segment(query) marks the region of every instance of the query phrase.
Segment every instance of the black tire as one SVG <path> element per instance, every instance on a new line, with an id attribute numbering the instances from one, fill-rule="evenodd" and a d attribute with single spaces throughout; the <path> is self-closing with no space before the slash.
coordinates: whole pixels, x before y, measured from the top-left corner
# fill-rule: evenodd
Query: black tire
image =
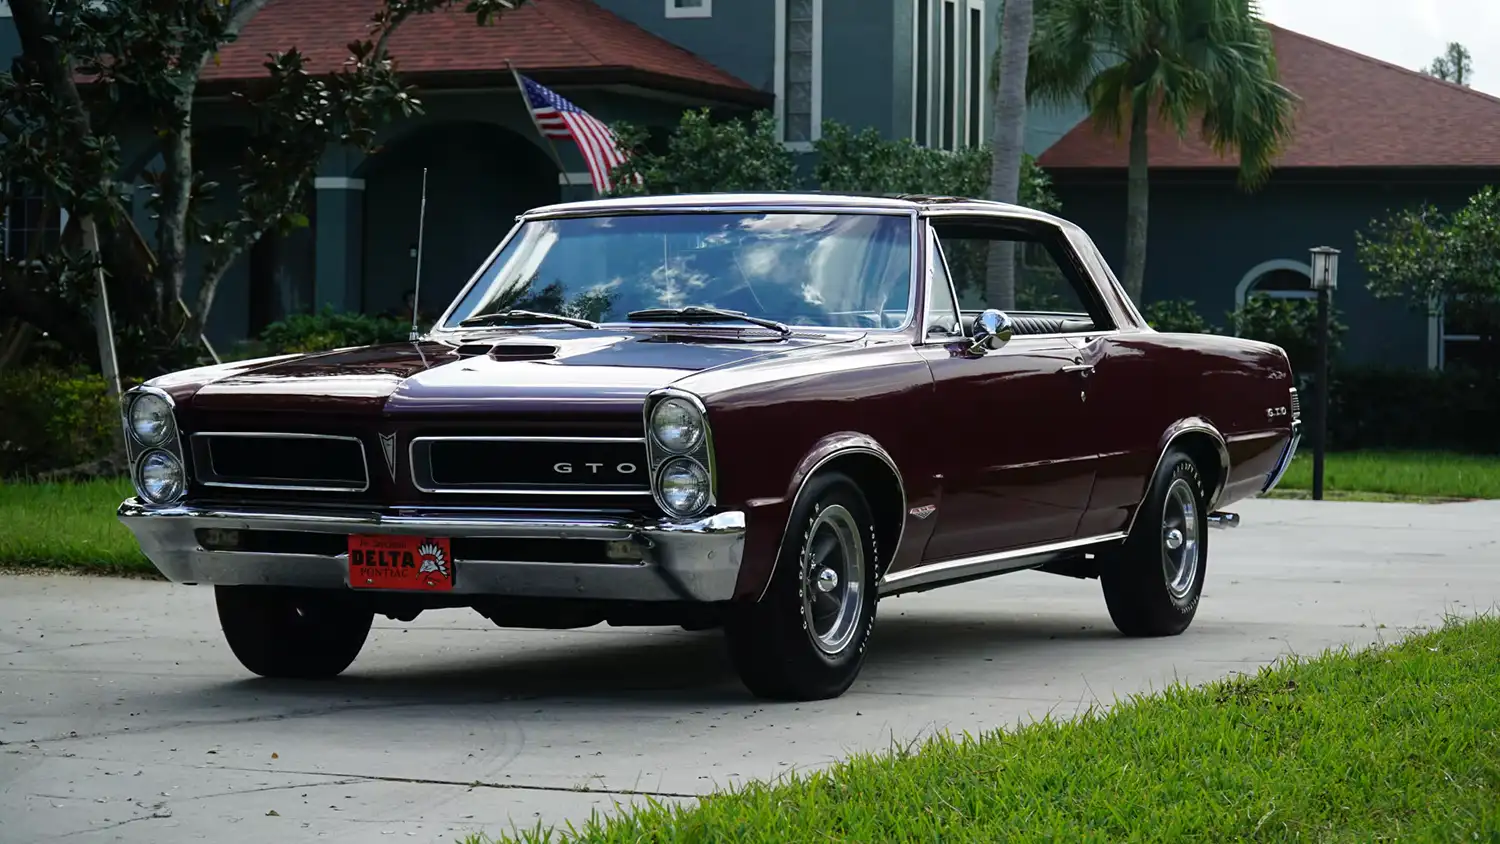
<path id="1" fill-rule="evenodd" d="M 1201 471 L 1186 453 L 1174 447 L 1168 450 L 1150 484 L 1149 493 L 1124 545 L 1100 566 L 1100 577 L 1109 613 L 1119 632 L 1132 637 L 1176 636 L 1188 629 L 1196 614 L 1205 580 L 1208 557 L 1207 497 Z M 1189 548 L 1194 557 L 1190 575 L 1179 562 L 1187 559 Z M 1172 530 L 1178 531 L 1176 549 L 1172 548 Z"/>
<path id="2" fill-rule="evenodd" d="M 879 559 L 873 514 L 859 487 L 843 474 L 828 471 L 809 480 L 792 514 L 767 593 L 758 603 L 733 608 L 726 619 L 725 629 L 732 660 L 745 686 L 756 696 L 773 700 L 804 701 L 838 697 L 850 687 L 860 671 L 875 617 Z M 822 568 L 850 570 L 850 549 L 859 548 L 858 593 L 850 597 L 847 579 L 826 591 L 813 582 Z M 812 619 L 804 612 L 805 597 L 813 598 Z M 820 645 L 819 632 L 826 624 L 827 636 Z M 852 616 L 830 609 L 835 606 L 846 609 Z M 815 556 L 829 564 L 813 566 Z"/>
<path id="3" fill-rule="evenodd" d="M 231 650 L 246 669 L 268 678 L 323 679 L 337 676 L 355 660 L 367 638 L 374 615 L 343 593 L 327 590 L 303 590 L 274 587 L 217 587 L 215 595 L 221 626 Z"/>

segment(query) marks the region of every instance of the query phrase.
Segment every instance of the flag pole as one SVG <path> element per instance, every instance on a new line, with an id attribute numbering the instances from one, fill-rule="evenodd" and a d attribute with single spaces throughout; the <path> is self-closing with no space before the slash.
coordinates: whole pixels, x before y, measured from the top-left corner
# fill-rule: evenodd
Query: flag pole
<path id="1" fill-rule="evenodd" d="M 510 60 L 506 59 L 506 66 L 511 73 L 523 100 L 527 114 L 539 136 L 546 142 L 554 162 L 558 168 L 560 176 L 566 177 L 567 171 L 556 145 L 550 137 L 546 135 L 536 117 L 525 88 L 522 78 Z M 571 187 L 571 178 L 568 183 Z"/>

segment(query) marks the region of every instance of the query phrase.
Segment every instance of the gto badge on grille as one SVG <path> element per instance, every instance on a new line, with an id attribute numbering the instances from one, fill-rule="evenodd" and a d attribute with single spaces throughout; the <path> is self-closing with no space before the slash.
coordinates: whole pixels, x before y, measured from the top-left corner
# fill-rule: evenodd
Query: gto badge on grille
<path id="1" fill-rule="evenodd" d="M 390 434 L 380 434 L 379 436 L 381 447 L 388 469 L 391 478 L 394 483 L 396 476 L 396 460 L 395 433 Z"/>

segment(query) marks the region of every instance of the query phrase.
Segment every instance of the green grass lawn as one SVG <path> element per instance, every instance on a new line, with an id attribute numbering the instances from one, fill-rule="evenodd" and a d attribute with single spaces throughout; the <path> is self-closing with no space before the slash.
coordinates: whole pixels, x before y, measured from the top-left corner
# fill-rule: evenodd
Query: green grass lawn
<path id="1" fill-rule="evenodd" d="M 1367 500 L 1388 500 L 1406 498 L 1435 499 L 1500 499 L 1500 456 L 1476 456 L 1445 453 L 1368 451 L 1327 454 L 1325 458 L 1325 493 L 1327 498 L 1357 498 Z M 1312 490 L 1312 450 L 1304 441 L 1276 492 Z"/>
<path id="2" fill-rule="evenodd" d="M 1452 624 L 1394 646 L 1294 661 L 1201 688 L 1177 687 L 1068 722 L 1044 722 L 979 737 L 938 738 L 915 750 L 856 759 L 775 785 L 758 784 L 704 798 L 696 804 L 647 806 L 563 832 L 535 829 L 499 841 L 636 842 L 744 842 L 1241 841 L 1500 841 L 1500 619 Z"/>
<path id="3" fill-rule="evenodd" d="M 0 484 L 0 565 L 74 567 L 123 572 L 153 572 L 154 568 L 140 551 L 134 537 L 115 517 L 115 512 L 121 502 L 134 494 L 128 481 L 122 479 L 75 484 Z"/>

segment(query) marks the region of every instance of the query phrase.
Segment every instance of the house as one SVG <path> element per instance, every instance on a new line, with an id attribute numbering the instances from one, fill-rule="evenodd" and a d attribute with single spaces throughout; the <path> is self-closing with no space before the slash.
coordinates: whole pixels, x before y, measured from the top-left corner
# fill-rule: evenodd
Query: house
<path id="1" fill-rule="evenodd" d="M 1381 61 L 1282 28 L 1272 27 L 1282 83 L 1300 97 L 1294 137 L 1281 153 L 1268 185 L 1249 194 L 1235 186 L 1235 161 L 1220 158 L 1198 137 L 1180 140 L 1164 125 L 1153 126 L 1149 137 L 1150 191 L 1146 300 L 1189 299 L 1216 323 L 1248 296 L 1310 297 L 1309 248 L 1327 245 L 1341 250 L 1338 286 L 1332 300 L 1348 327 L 1343 352 L 1346 362 L 1437 368 L 1463 355 L 1477 337 L 1413 310 L 1406 301 L 1377 301 L 1365 287 L 1365 273 L 1358 260 L 1355 235 L 1387 212 L 1428 202 L 1445 209 L 1456 208 L 1484 186 L 1500 180 L 1500 99 Z M 1127 144 L 1083 121 L 1039 155 L 1039 162 L 1052 177 L 1067 216 L 1091 231 L 1112 266 L 1123 266 Z"/>

